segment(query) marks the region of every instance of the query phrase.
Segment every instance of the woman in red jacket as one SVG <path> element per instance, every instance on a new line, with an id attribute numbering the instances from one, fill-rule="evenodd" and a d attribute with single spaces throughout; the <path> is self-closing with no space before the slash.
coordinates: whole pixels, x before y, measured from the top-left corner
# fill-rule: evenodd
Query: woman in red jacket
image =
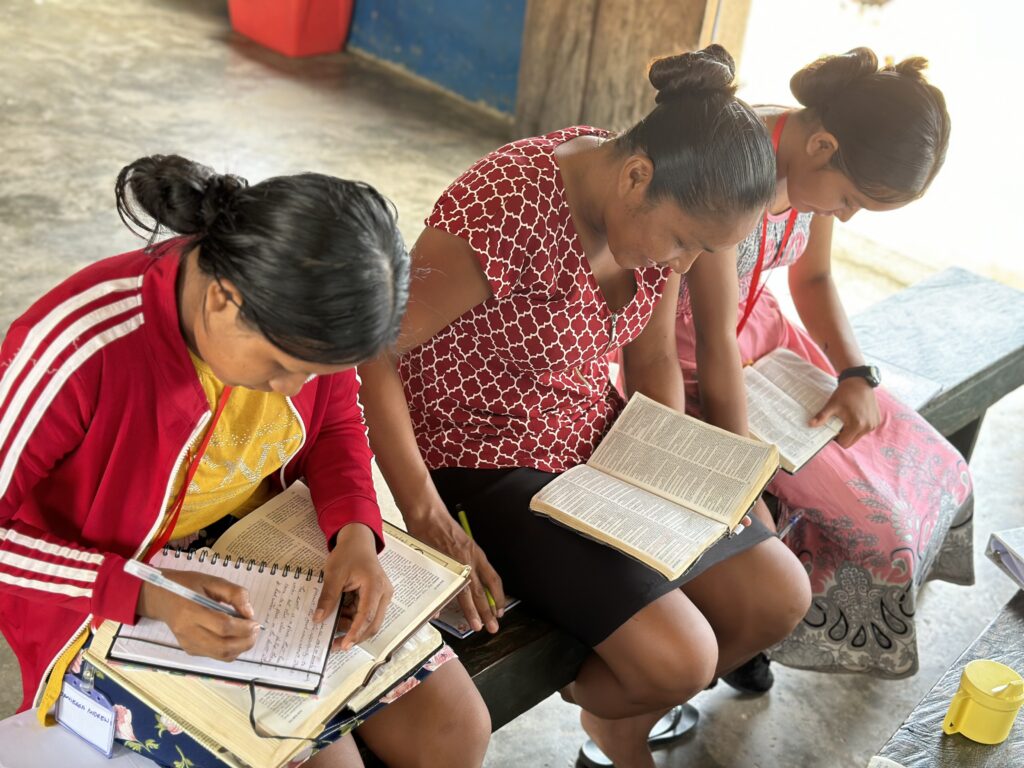
<path id="1" fill-rule="evenodd" d="M 49 710 L 94 618 L 133 623 L 140 615 L 164 621 L 189 653 L 231 659 L 254 645 L 255 621 L 224 616 L 129 577 L 122 568 L 128 558 L 144 558 L 168 541 L 195 537 L 254 508 L 300 476 L 308 483 L 330 549 L 320 607 L 331 610 L 343 592 L 357 594 L 357 608 L 345 647 L 377 632 L 392 591 L 376 555 L 383 542 L 354 365 L 393 344 L 407 300 L 409 261 L 389 203 L 368 185 L 311 173 L 270 179 L 253 186 L 175 156 L 142 157 L 121 171 L 117 184 L 118 211 L 125 221 L 150 233 L 150 248 L 102 260 L 78 272 L 37 301 L 9 330 L 0 357 L 0 627 L 22 664 L 23 706 Z M 485 707 L 463 668 L 450 663 L 359 728 L 369 746 L 391 765 L 421 764 L 422 754 L 433 755 L 437 765 L 480 765 L 490 729 Z M 140 744 L 148 756 L 168 765 L 182 748 L 196 766 L 217 761 L 175 728 L 140 737 L 141 719 L 118 718 L 122 737 Z M 245 590 L 219 578 L 167 571 L 172 577 L 252 617 Z M 313 758 L 321 765 L 359 765 L 350 736 Z M 153 245 L 161 227 L 184 236 Z M 432 669 L 453 656 L 450 651 L 429 663 Z"/>

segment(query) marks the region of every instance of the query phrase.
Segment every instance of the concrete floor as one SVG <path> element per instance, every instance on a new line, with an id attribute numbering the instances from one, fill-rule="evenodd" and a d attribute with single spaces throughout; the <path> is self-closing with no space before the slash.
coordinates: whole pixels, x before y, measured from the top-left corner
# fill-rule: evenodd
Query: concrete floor
<path id="1" fill-rule="evenodd" d="M 0 7 L 0 272 L 0 329 L 53 283 L 90 261 L 139 246 L 115 216 L 112 189 L 117 170 L 142 154 L 176 152 L 255 180 L 268 175 L 311 169 L 370 181 L 396 202 L 405 236 L 414 240 L 434 199 L 466 165 L 507 139 L 508 123 L 358 57 L 338 55 L 298 61 L 281 58 L 229 33 L 223 0 L 6 0 Z M 776 669 L 778 683 L 767 697 L 744 699 L 723 685 L 697 698 L 703 721 L 692 739 L 658 756 L 658 765 L 697 768 L 728 766 L 861 768 L 944 670 L 1013 593 L 1010 583 L 980 555 L 988 531 L 1023 524 L 1024 390 L 1003 400 L 988 416 L 973 461 L 977 491 L 978 584 L 968 589 L 937 583 L 926 587 L 918 617 L 923 669 L 912 679 L 896 682 Z M 486 764 L 490 768 L 571 766 L 582 737 L 575 710 L 554 697 L 494 735 Z M 840 260 L 836 268 L 850 308 L 863 307 L 899 288 L 914 269 L 891 259 L 865 259 L 861 246 L 859 260 Z M 17 666 L 0 641 L 0 716 L 12 714 L 20 698 Z"/>

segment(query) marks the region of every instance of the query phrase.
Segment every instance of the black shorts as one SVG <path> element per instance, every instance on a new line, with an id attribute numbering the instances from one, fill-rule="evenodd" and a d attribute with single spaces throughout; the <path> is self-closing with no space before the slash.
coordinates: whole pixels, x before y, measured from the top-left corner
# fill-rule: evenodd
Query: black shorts
<path id="1" fill-rule="evenodd" d="M 430 471 L 441 498 L 454 516 L 457 504 L 465 510 L 474 537 L 502 579 L 506 592 L 519 598 L 535 612 L 593 648 L 645 606 L 730 557 L 774 536 L 756 517 L 751 527 L 714 545 L 682 577 L 669 581 L 660 573 L 610 547 L 600 544 L 531 511 L 528 506 L 533 495 L 558 475 L 529 468 L 501 469 L 443 468 Z"/>

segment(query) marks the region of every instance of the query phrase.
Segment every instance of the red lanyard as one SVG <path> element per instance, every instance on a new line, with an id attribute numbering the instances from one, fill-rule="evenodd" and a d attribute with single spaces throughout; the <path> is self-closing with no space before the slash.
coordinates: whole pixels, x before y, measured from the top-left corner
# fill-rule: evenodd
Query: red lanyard
<path id="1" fill-rule="evenodd" d="M 760 284 L 760 280 L 764 266 L 768 221 L 768 213 L 767 208 L 762 219 L 757 260 L 753 271 L 743 315 L 738 324 L 736 334 L 739 336 L 762 293 L 766 284 Z M 791 208 L 786 223 L 783 235 L 778 245 L 773 264 L 783 257 L 798 215 L 796 209 Z M 777 154 L 782 131 L 789 113 L 784 113 L 779 116 L 774 129 L 772 137 L 773 147 Z"/>
<path id="2" fill-rule="evenodd" d="M 179 517 L 190 485 L 212 437 L 216 425 L 225 407 L 232 388 L 229 386 L 225 386 L 204 438 L 190 464 L 175 503 L 171 510 L 162 532 L 150 546 L 144 558 L 145 563 L 151 560 L 170 540 Z"/>

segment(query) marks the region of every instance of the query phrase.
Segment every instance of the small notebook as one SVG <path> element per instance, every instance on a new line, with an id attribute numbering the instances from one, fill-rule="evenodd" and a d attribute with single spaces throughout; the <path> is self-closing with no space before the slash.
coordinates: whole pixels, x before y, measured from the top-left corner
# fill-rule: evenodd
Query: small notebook
<path id="1" fill-rule="evenodd" d="M 211 574 L 247 588 L 256 620 L 263 624 L 254 647 L 231 662 L 190 655 L 179 646 L 174 635 L 165 623 L 146 618 L 133 625 L 121 625 L 109 650 L 112 659 L 229 680 L 250 681 L 263 686 L 308 692 L 317 692 L 322 681 L 331 644 L 337 611 L 319 624 L 312 620 L 324 579 L 321 571 L 225 557 L 205 549 L 190 553 L 165 549 L 150 562 L 156 568 Z"/>
<path id="2" fill-rule="evenodd" d="M 991 533 L 986 549 L 986 556 L 991 560 L 1022 589 L 1024 589 L 1024 526 Z"/>
<path id="3" fill-rule="evenodd" d="M 464 639 L 475 633 L 474 632 L 457 599 L 453 599 L 445 606 L 431 622 L 436 627 L 459 639 Z M 506 601 L 504 609 L 506 613 L 520 603 L 520 599 L 506 595 Z"/>

